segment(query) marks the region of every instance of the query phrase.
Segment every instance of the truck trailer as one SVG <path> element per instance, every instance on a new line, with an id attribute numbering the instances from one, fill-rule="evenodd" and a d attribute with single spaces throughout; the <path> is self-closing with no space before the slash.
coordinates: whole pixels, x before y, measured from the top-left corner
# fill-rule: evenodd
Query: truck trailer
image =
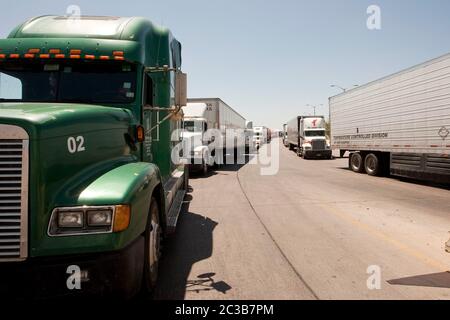
<path id="1" fill-rule="evenodd" d="M 312 158 L 323 158 L 332 159 L 332 153 L 331 148 L 326 138 L 326 125 L 324 116 L 298 116 L 287 123 L 287 132 L 286 143 L 290 150 L 296 150 L 298 156 L 305 159 Z"/>
<path id="2" fill-rule="evenodd" d="M 194 167 L 200 167 L 204 174 L 208 173 L 208 168 L 215 164 L 219 165 L 232 162 L 226 160 L 226 156 L 230 154 L 236 156 L 240 153 L 244 156 L 246 120 L 237 112 L 231 107 L 219 98 L 191 98 L 183 109 L 184 116 L 183 123 L 183 139 L 190 139 L 189 148 L 187 151 L 187 162 Z M 215 129 L 218 137 L 208 130 Z"/>
<path id="3" fill-rule="evenodd" d="M 174 231 L 188 183 L 188 176 L 183 164 L 172 161 L 171 152 L 180 141 L 171 137 L 171 132 L 180 126 L 180 109 L 186 102 L 186 76 L 181 71 L 181 46 L 168 29 L 160 28 L 142 18 L 83 16 L 76 20 L 62 16 L 43 16 L 28 20 L 15 28 L 6 39 L 0 39 L 0 290 L 9 296 L 34 294 L 40 297 L 90 294 L 123 297 L 131 297 L 140 290 L 152 291 L 157 279 L 162 237 Z"/>
<path id="4" fill-rule="evenodd" d="M 333 149 L 340 151 L 341 156 L 349 150 L 349 166 L 353 171 L 374 176 L 387 174 L 446 183 L 450 183 L 450 53 L 443 56 L 386 77 L 333 97 L 329 98 L 332 144 Z"/>

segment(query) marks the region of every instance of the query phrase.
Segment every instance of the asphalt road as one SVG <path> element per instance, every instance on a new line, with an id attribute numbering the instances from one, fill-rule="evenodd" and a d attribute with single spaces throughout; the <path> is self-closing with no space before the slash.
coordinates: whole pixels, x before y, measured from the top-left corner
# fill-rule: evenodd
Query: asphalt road
<path id="1" fill-rule="evenodd" d="M 450 254 L 445 253 L 444 244 L 450 236 L 450 188 L 423 184 L 413 181 L 389 177 L 378 178 L 352 172 L 347 169 L 347 159 L 323 160 L 304 160 L 280 146 L 280 171 L 274 176 L 261 176 L 260 165 L 254 164 L 228 166 L 214 172 L 207 177 L 193 177 L 190 182 L 192 190 L 187 199 L 176 234 L 166 241 L 159 283 L 155 299 L 450 299 Z"/>

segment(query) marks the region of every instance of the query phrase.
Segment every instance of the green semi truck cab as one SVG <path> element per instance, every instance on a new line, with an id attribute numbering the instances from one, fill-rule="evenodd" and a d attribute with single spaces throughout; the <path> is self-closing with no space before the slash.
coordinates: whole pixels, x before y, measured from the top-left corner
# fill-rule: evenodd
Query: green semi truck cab
<path id="1" fill-rule="evenodd" d="M 131 297 L 141 289 L 151 290 L 156 283 L 161 238 L 175 229 L 183 199 L 188 187 L 188 174 L 183 164 L 171 160 L 181 137 L 175 134 L 181 125 L 181 106 L 186 105 L 186 75 L 181 72 L 181 45 L 167 29 L 161 28 L 142 18 L 104 17 L 79 17 L 43 16 L 31 19 L 15 28 L 6 39 L 0 39 L 0 287 L 0 292 L 12 295 L 32 285 L 38 286 L 34 292 L 41 296 L 92 293 Z"/>

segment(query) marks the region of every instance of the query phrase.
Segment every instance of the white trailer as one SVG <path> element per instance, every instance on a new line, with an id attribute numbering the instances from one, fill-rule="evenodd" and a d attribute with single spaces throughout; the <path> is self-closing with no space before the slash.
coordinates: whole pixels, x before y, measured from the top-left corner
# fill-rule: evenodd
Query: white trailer
<path id="1" fill-rule="evenodd" d="M 183 109 L 184 116 L 183 123 L 183 138 L 189 140 L 188 161 L 192 166 L 200 167 L 206 175 L 209 167 L 215 164 L 221 164 L 225 163 L 224 158 L 227 154 L 243 154 L 245 147 L 245 138 L 246 120 L 237 112 L 219 98 L 196 98 L 194 99 L 188 99 L 188 104 Z"/>
<path id="2" fill-rule="evenodd" d="M 407 177 L 446 183 L 450 183 L 450 54 L 443 56 L 335 96 L 329 99 L 332 147 L 340 151 L 342 156 L 346 151 L 350 151 L 349 166 L 355 172 L 366 172 L 370 175 L 379 175 L 385 173 Z"/>

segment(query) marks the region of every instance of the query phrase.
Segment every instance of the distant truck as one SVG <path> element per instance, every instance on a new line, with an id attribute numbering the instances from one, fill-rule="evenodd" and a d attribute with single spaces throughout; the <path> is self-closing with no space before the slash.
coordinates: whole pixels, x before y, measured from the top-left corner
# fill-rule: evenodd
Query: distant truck
<path id="1" fill-rule="evenodd" d="M 287 124 L 283 124 L 282 139 L 283 143 L 285 147 L 288 147 L 289 145 L 287 142 Z"/>
<path id="2" fill-rule="evenodd" d="M 179 117 L 181 106 L 186 103 L 186 77 L 181 72 L 181 46 L 168 29 L 159 28 L 142 18 L 84 16 L 74 22 L 63 16 L 43 16 L 29 20 L 15 28 L 6 39 L 0 41 L 0 293 L 8 292 L 8 299 L 30 293 L 40 297 L 107 293 L 117 297 L 130 297 L 142 290 L 153 290 L 157 280 L 162 237 L 174 230 L 187 187 L 188 176 L 184 165 L 170 158 L 177 141 L 171 139 L 171 131 L 180 125 Z M 80 290 L 70 290 L 68 283 L 78 275 Z"/>
<path id="3" fill-rule="evenodd" d="M 252 130 L 254 131 L 253 140 L 254 146 L 257 151 L 258 149 L 259 151 L 260 147 L 269 142 L 269 139 L 268 139 L 270 132 L 268 128 L 264 126 L 257 126 Z"/>
<path id="4" fill-rule="evenodd" d="M 377 176 L 385 173 L 400 176 L 445 183 L 450 183 L 450 54 L 443 56 L 378 80 L 333 97 L 329 98 L 331 126 L 332 147 L 341 153 L 350 152 L 349 167 L 356 172 Z"/>
<path id="5" fill-rule="evenodd" d="M 184 118 L 183 121 L 183 139 L 190 139 L 190 150 L 186 150 L 187 154 L 188 162 L 194 170 L 200 168 L 204 174 L 207 174 L 209 168 L 215 164 L 224 164 L 228 162 L 225 158 L 227 155 L 232 154 L 236 157 L 239 152 L 244 153 L 245 145 L 245 138 L 246 120 L 241 115 L 219 98 L 193 98 L 188 100 L 187 106 L 183 107 Z M 215 129 L 219 131 L 223 141 L 218 141 L 212 136 L 207 133 L 211 129 Z"/>
<path id="6" fill-rule="evenodd" d="M 286 130 L 287 134 L 286 143 L 290 150 L 296 150 L 298 156 L 305 159 L 314 158 L 323 158 L 332 159 L 332 153 L 330 145 L 327 141 L 326 136 L 326 125 L 324 116 L 299 116 L 288 122 Z"/>
<path id="7" fill-rule="evenodd" d="M 252 151 L 254 149 L 253 140 L 254 133 L 253 128 L 253 121 L 246 121 L 245 136 L 245 149 L 246 153 L 248 153 Z"/>

